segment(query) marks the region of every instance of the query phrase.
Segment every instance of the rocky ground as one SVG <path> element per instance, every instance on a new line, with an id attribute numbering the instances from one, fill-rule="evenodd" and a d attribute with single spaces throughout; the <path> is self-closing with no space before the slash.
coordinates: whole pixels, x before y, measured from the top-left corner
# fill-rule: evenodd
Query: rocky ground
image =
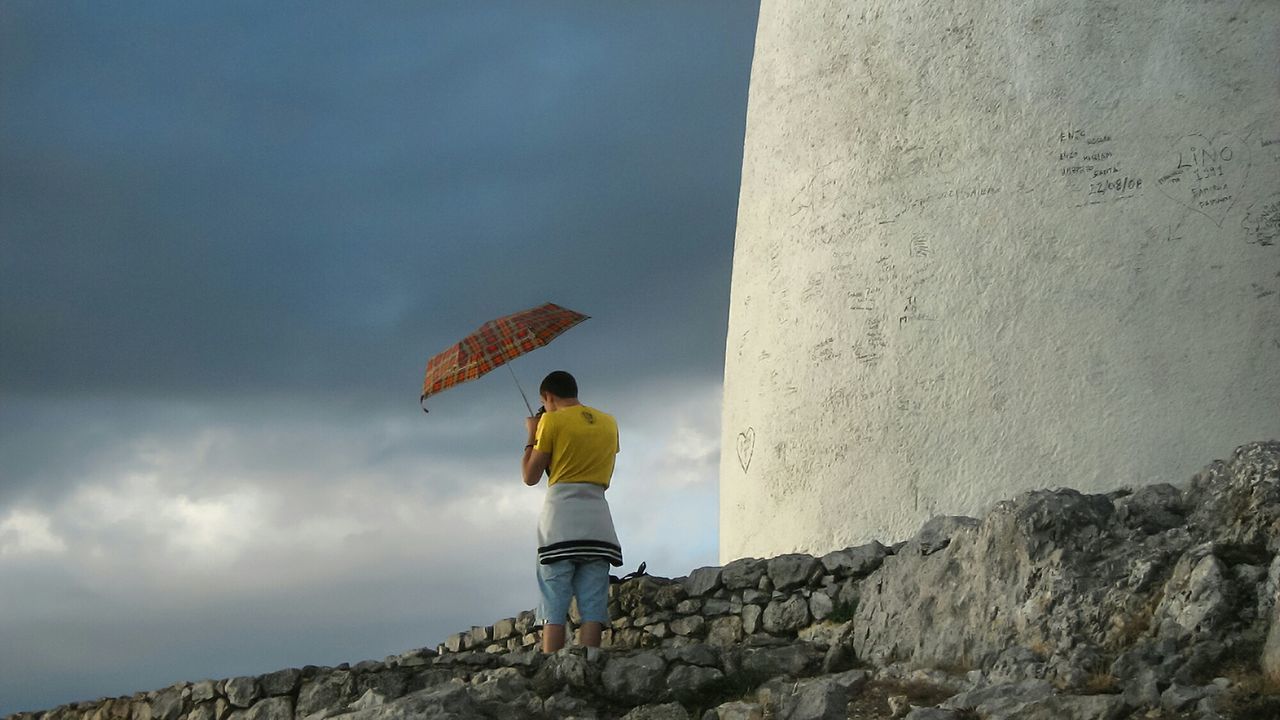
<path id="1" fill-rule="evenodd" d="M 911 540 L 890 547 L 873 543 L 820 556 L 788 555 L 765 560 L 748 558 L 676 579 L 642 577 L 614 587 L 611 603 L 614 625 L 604 650 L 569 649 L 548 657 L 538 653 L 529 612 L 456 634 L 440 646 L 350 666 L 290 669 L 262 676 L 179 684 L 163 690 L 14 715 L 13 720 L 395 720 L 403 718 L 699 718 L 715 720 L 851 718 L 1085 720 L 1157 718 L 1280 720 L 1280 441 L 1248 444 L 1183 485 L 1156 485 L 1091 496 L 1067 489 L 1031 492 L 999 504 L 983 518 L 935 517 Z"/>

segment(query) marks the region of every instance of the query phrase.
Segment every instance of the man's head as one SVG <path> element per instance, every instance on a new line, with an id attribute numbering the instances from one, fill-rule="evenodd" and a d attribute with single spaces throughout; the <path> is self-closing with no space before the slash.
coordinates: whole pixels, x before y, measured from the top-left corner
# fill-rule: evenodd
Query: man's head
<path id="1" fill-rule="evenodd" d="M 578 387 L 575 379 L 570 373 L 560 370 L 549 373 L 543 380 L 539 389 L 539 394 L 548 409 L 552 409 L 550 400 L 575 400 L 578 396 Z"/>

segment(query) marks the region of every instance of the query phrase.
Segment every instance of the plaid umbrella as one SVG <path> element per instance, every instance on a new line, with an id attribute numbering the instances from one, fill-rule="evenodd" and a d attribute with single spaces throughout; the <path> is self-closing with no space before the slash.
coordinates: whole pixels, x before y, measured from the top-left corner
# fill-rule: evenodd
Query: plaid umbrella
<path id="1" fill-rule="evenodd" d="M 426 398 L 458 384 L 475 379 L 521 355 L 544 345 L 568 329 L 589 317 L 551 303 L 489 321 L 454 345 L 428 360 L 420 403 L 424 411 Z M 520 392 L 532 416 L 533 412 L 521 388 Z"/>

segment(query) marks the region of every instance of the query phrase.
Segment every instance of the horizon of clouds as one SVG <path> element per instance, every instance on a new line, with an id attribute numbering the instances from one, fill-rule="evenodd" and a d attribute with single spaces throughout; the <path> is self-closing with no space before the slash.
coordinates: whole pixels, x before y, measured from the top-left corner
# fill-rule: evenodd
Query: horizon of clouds
<path id="1" fill-rule="evenodd" d="M 272 417 L 271 432 L 227 422 L 240 408 L 191 409 L 191 422 L 161 432 L 146 422 L 129 433 L 130 461 L 84 477 L 53 501 L 13 503 L 0 516 L 0 575 L 6 579 L 6 610 L 0 620 L 7 648 L 0 656 L 0 678 L 27 677 L 24 693 L 58 703 L 157 688 L 181 680 L 254 674 L 289 666 L 351 662 L 442 642 L 448 634 L 535 606 L 532 541 L 543 489 L 522 486 L 516 452 L 481 454 L 478 460 L 456 461 L 445 446 L 411 442 L 427 431 L 453 437 L 474 429 L 503 449 L 522 443 L 522 413 L 484 410 L 453 417 L 391 412 L 346 419 L 341 411 L 311 409 L 293 418 Z M 716 561 L 719 384 L 655 385 L 613 399 L 623 441 L 610 498 L 627 561 L 619 576 L 646 560 L 651 573 L 674 576 Z M 108 646 L 117 661 L 100 668 L 79 668 L 87 651 Z M 519 400 L 513 385 L 484 392 L 499 405 Z M 69 679 L 91 691 L 70 697 L 58 691 Z M 316 433 L 315 425 L 346 425 L 348 433 Z"/>
<path id="2" fill-rule="evenodd" d="M 530 608 L 536 602 L 532 544 L 542 491 L 517 482 L 526 410 L 505 369 L 432 398 L 425 416 L 416 403 L 426 359 L 488 319 L 550 300 L 593 317 L 512 366 L 528 393 L 552 368 L 574 371 L 586 401 L 619 417 L 622 448 L 610 497 L 630 572 L 643 560 L 655 574 L 678 575 L 717 561 L 720 398 L 731 261 L 756 5 L 731 1 L 604 6 L 587 2 L 386 4 L 371 8 L 322 3 L 98 6 L 13 0 L 0 6 L 0 637 L 0 714 L 152 689 L 179 681 L 374 658 L 442 641 L 447 634 Z"/>

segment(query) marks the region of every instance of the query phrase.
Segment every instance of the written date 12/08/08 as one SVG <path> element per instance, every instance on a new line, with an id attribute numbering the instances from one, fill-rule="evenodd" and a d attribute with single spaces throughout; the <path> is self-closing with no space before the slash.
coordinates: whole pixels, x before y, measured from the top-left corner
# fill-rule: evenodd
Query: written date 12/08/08
<path id="1" fill-rule="evenodd" d="M 1090 182 L 1089 195 L 1103 195 L 1136 191 L 1142 187 L 1142 179 L 1125 176 L 1119 178 Z"/>

